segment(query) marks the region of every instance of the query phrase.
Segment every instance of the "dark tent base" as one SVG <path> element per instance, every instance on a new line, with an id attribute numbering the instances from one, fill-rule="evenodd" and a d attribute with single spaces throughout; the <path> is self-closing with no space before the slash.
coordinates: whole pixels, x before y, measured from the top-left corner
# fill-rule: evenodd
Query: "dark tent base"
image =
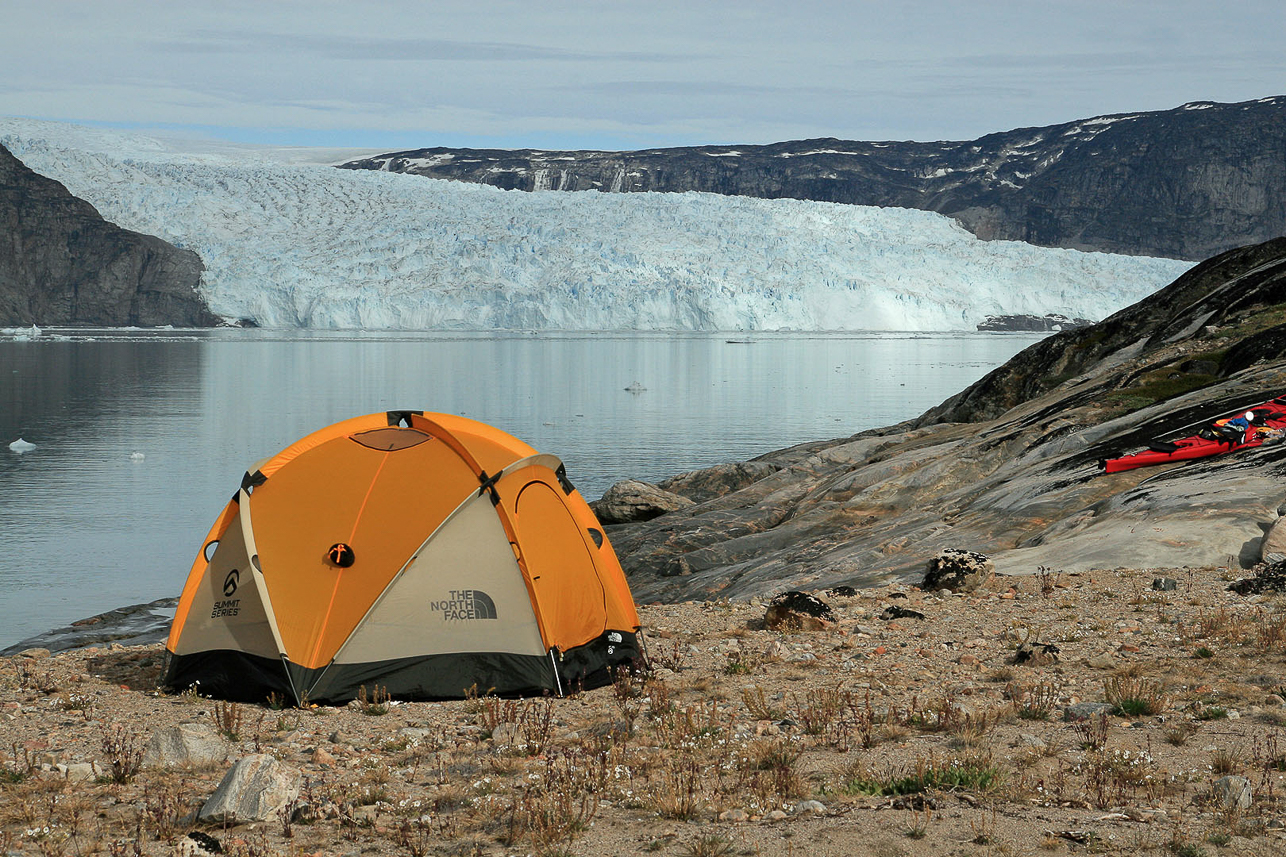
<path id="1" fill-rule="evenodd" d="M 547 657 L 504 653 L 463 653 L 427 656 L 359 664 L 332 665 L 323 669 L 306 669 L 296 664 L 232 650 L 217 650 L 178 656 L 169 654 L 163 684 L 171 693 L 191 690 L 201 696 L 238 702 L 340 705 L 357 698 L 363 686 L 369 699 L 379 695 L 406 701 L 461 699 L 473 694 L 511 697 L 565 694 L 610 684 L 614 668 L 642 664 L 641 652 L 635 633 L 612 631 L 583 646 Z"/>

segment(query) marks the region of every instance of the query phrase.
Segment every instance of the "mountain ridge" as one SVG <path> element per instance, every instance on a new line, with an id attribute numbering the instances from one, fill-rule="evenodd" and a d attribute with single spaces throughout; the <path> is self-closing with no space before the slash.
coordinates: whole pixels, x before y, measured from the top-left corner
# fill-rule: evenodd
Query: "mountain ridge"
<path id="1" fill-rule="evenodd" d="M 1238 103 L 1192 102 L 1170 110 L 1107 115 L 1041 127 L 1018 128 L 966 141 L 852 141 L 823 138 L 758 145 L 722 145 L 646 149 L 628 152 L 422 148 L 349 161 L 339 168 L 390 171 L 485 184 L 515 190 L 706 192 L 773 199 L 784 198 L 928 210 L 951 216 L 980 238 L 1024 241 L 1041 246 L 1196 260 L 1286 234 L 1286 95 Z"/>

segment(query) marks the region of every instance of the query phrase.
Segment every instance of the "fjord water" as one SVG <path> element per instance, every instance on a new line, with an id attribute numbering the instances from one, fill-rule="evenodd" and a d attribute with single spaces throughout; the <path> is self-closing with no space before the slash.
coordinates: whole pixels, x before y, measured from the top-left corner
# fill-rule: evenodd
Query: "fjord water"
<path id="1" fill-rule="evenodd" d="M 796 443 L 840 437 L 913 417 L 958 391 L 1042 336 L 1038 334 L 914 333 L 677 334 L 669 333 L 340 333 L 225 330 L 221 331 L 51 331 L 33 340 L 0 342 L 0 646 L 99 612 L 179 593 L 204 534 L 249 467 L 310 432 L 351 416 L 397 408 L 455 413 L 488 422 L 565 461 L 569 477 L 589 500 L 620 478 L 655 480 L 690 469 L 748 458 Z M 19 436 L 37 447 L 21 455 L 7 448 Z"/>

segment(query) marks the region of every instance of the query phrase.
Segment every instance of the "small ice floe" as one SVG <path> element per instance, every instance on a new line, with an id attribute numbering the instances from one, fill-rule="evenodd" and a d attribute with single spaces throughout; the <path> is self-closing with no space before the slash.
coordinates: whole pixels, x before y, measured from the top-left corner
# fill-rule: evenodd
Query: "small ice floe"
<path id="1" fill-rule="evenodd" d="M 648 389 L 638 381 L 635 381 L 628 386 L 624 388 L 625 391 L 633 393 L 639 393 L 644 392 Z"/>
<path id="2" fill-rule="evenodd" d="M 16 341 L 27 341 L 39 338 L 44 333 L 39 327 L 34 324 L 28 328 L 4 328 L 0 333 L 11 337 Z"/>
<path id="3" fill-rule="evenodd" d="M 9 444 L 9 449 L 15 453 L 22 454 L 35 449 L 37 445 L 26 441 L 22 437 Z"/>
<path id="4" fill-rule="evenodd" d="M 145 454 L 140 452 L 132 452 L 129 459 L 133 462 L 141 462 L 145 460 Z"/>

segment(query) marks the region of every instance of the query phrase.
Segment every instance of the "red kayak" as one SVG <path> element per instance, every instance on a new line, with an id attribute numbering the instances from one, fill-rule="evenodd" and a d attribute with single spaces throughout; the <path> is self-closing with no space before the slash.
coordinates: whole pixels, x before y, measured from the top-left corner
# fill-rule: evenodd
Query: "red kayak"
<path id="1" fill-rule="evenodd" d="M 1196 435 L 1171 441 L 1156 441 L 1149 444 L 1147 450 L 1103 461 L 1102 465 L 1107 474 L 1142 467 L 1207 457 L 1262 445 L 1267 437 L 1275 437 L 1286 428 L 1286 395 L 1214 422 Z"/>

